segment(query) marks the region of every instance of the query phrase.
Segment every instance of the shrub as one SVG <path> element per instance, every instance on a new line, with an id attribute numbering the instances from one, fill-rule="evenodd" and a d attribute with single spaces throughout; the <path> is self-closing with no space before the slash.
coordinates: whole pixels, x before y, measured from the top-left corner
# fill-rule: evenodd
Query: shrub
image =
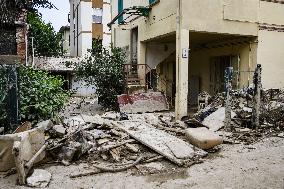
<path id="1" fill-rule="evenodd" d="M 118 108 L 117 99 L 117 95 L 123 94 L 124 88 L 124 80 L 123 65 L 125 62 L 125 54 L 121 48 L 116 48 L 111 46 L 109 49 L 102 46 L 100 42 L 96 40 L 93 45 L 93 48 L 89 56 L 87 56 L 83 62 L 77 65 L 76 69 L 77 71 L 77 75 L 81 78 L 87 81 L 88 85 L 96 85 L 96 93 L 98 96 L 99 104 L 103 106 L 104 108 L 108 109 L 117 110 Z"/>
<path id="2" fill-rule="evenodd" d="M 47 72 L 35 70 L 30 67 L 19 66 L 19 71 L 18 75 L 19 81 L 19 88 L 20 103 L 20 117 L 21 121 L 38 121 L 51 118 L 63 107 L 69 96 L 69 93 L 62 88 L 64 81 L 61 77 L 57 76 L 50 76 Z M 6 105 L 7 97 L 5 88 L 7 83 L 6 78 L 8 78 L 4 75 L 4 69 L 0 69 L 2 74 L 0 80 L 0 87 L 1 91 L 0 98 L 1 98 L 0 105 L 0 125 L 4 125 L 7 124 L 6 116 Z"/>

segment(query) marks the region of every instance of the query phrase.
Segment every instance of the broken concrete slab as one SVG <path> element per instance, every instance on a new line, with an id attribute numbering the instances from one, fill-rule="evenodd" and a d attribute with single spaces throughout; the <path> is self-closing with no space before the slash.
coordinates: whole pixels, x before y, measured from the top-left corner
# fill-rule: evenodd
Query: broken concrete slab
<path id="1" fill-rule="evenodd" d="M 50 129 L 54 126 L 53 122 L 51 120 L 48 120 L 40 122 L 36 125 L 36 128 L 42 129 L 46 131 Z"/>
<path id="2" fill-rule="evenodd" d="M 83 119 L 81 115 L 77 115 L 79 116 L 76 116 L 69 118 L 65 120 L 64 121 L 65 124 L 72 127 L 82 125 L 86 123 L 84 119 Z"/>
<path id="3" fill-rule="evenodd" d="M 225 107 L 222 107 L 220 108 L 211 114 L 202 121 L 202 124 L 207 127 L 208 127 L 209 130 L 216 131 L 224 127 L 225 115 Z M 237 115 L 233 112 L 232 111 L 231 117 L 233 118 Z"/>
<path id="4" fill-rule="evenodd" d="M 31 176 L 27 178 L 27 185 L 31 187 L 42 188 L 43 188 L 47 187 L 51 179 L 52 175 L 48 171 L 40 169 L 35 169 Z"/>
<path id="5" fill-rule="evenodd" d="M 52 133 L 52 136 L 57 137 L 64 137 L 64 136 L 66 133 L 66 128 L 63 127 L 63 125 L 57 125 L 53 126 L 53 127 L 50 132 L 51 135 Z"/>
<path id="6" fill-rule="evenodd" d="M 79 116 L 81 116 L 84 121 L 84 122 L 88 123 L 92 123 L 98 125 L 103 125 L 105 120 L 100 116 L 99 115 L 91 116 L 82 114 Z"/>
<path id="7" fill-rule="evenodd" d="M 126 132 L 132 137 L 143 144 L 147 146 L 153 150 L 169 159 L 171 161 L 179 165 L 183 165 L 187 160 L 189 160 L 195 156 L 194 147 L 190 144 L 174 136 L 169 134 L 164 131 L 157 129 L 150 125 L 144 122 L 136 121 L 123 121 L 116 124 L 115 125 Z M 182 150 L 182 152 L 178 151 Z"/>
<path id="8" fill-rule="evenodd" d="M 152 112 L 169 110 L 169 106 L 166 99 L 165 95 L 164 95 L 160 92 L 151 92 L 147 93 L 144 93 L 128 95 L 127 94 L 119 95 L 118 98 L 118 102 L 120 110 L 120 112 L 131 113 L 141 113 Z"/>
<path id="9" fill-rule="evenodd" d="M 114 121 L 117 120 L 120 116 L 120 114 L 116 112 L 107 112 L 105 113 L 100 117 L 105 119 L 114 120 Z"/>
<path id="10" fill-rule="evenodd" d="M 186 129 L 186 135 L 190 143 L 193 144 L 193 145 L 205 150 L 208 149 L 212 148 L 218 145 L 222 144 L 223 141 L 221 137 L 217 134 L 212 131 L 211 131 L 204 127 L 199 127 L 201 128 L 190 128 Z"/>

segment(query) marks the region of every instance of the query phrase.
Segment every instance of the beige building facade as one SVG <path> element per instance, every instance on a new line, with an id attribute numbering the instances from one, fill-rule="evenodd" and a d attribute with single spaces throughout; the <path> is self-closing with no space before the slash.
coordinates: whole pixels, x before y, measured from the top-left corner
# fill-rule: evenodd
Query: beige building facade
<path id="1" fill-rule="evenodd" d="M 124 48 L 127 53 L 129 64 L 146 65 L 155 71 L 158 89 L 165 92 L 174 101 L 177 119 L 188 115 L 188 107 L 197 103 L 197 94 L 203 91 L 213 94 L 224 91 L 224 71 L 226 67 L 234 67 L 233 88 L 239 88 L 249 86 L 252 82 L 253 72 L 257 64 L 262 64 L 263 88 L 284 88 L 284 0 L 278 0 L 179 0 L 142 0 L 138 1 L 124 0 L 112 0 L 112 17 L 114 22 L 116 17 L 122 10 L 123 3 L 123 10 L 132 7 L 141 7 L 139 14 L 132 14 L 128 9 L 125 14 L 112 24 L 112 41 L 115 46 Z M 139 75 L 141 80 L 148 82 L 142 70 Z"/>

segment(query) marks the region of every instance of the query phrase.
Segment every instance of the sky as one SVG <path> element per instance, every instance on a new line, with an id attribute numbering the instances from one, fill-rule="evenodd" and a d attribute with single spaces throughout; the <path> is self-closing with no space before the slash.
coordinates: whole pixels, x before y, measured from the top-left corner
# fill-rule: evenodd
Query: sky
<path id="1" fill-rule="evenodd" d="M 39 10 L 42 14 L 43 19 L 46 23 L 50 22 L 53 26 L 56 31 L 60 31 L 59 30 L 61 26 L 65 26 L 69 24 L 68 22 L 69 4 L 69 0 L 50 0 L 50 2 L 54 4 L 56 6 L 58 10 L 54 9 L 46 9 L 40 8 Z"/>

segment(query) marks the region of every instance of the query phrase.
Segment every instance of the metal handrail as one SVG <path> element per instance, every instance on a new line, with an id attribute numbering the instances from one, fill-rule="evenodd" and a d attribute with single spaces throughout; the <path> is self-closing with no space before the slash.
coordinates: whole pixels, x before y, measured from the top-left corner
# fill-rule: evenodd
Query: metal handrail
<path id="1" fill-rule="evenodd" d="M 152 84 L 153 79 L 158 80 L 165 86 L 170 87 L 170 90 L 172 90 L 172 85 L 168 85 L 168 82 L 164 79 L 161 78 L 157 76 L 154 76 L 150 73 L 152 73 L 152 68 L 147 64 L 124 64 L 124 73 L 126 73 L 126 80 L 128 81 L 130 73 L 131 72 L 138 73 L 140 68 L 143 69 L 144 69 L 145 87 L 147 89 L 149 85 L 152 89 L 154 89 L 154 85 L 153 87 Z M 149 72 L 150 74 L 150 78 L 148 81 L 146 76 Z M 127 87 L 128 87 L 128 83 L 126 82 Z M 152 78 L 153 77 L 155 78 Z"/>

